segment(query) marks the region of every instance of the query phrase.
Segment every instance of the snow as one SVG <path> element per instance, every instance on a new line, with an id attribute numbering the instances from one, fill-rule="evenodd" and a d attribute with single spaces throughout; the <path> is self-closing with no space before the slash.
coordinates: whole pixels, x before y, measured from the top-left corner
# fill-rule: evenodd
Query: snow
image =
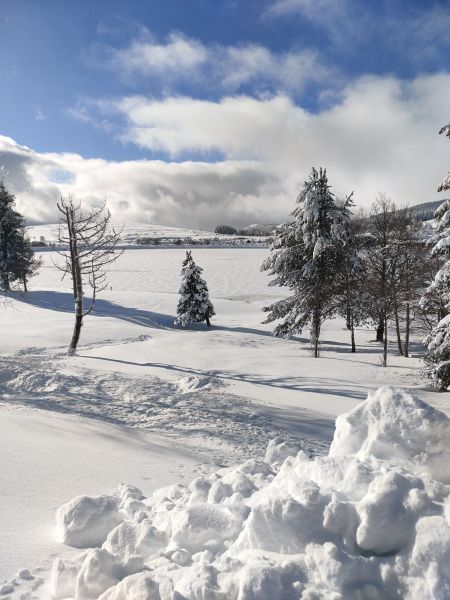
<path id="1" fill-rule="evenodd" d="M 181 448 L 169 438 L 154 434 L 150 437 L 139 430 L 69 414 L 13 405 L 5 403 L 0 406 L 2 476 L 0 486 L 0 530 L 1 534 L 0 555 L 0 586 L 3 577 L 11 577 L 21 569 L 29 568 L 35 576 L 48 568 L 51 554 L 62 550 L 55 526 L 55 509 L 75 496 L 90 494 L 94 496 L 107 493 L 121 481 L 132 480 L 149 494 L 157 488 L 177 480 L 188 480 L 204 470 L 201 466 L 208 463 L 208 457 L 193 449 Z"/>
<path id="2" fill-rule="evenodd" d="M 102 495 L 94 497 L 78 496 L 68 503 L 59 508 L 56 515 L 57 527 L 61 542 L 76 548 L 95 547 L 104 541 L 107 535 L 114 527 L 120 523 L 119 512 L 119 498 Z"/>
<path id="3" fill-rule="evenodd" d="M 261 307 L 284 296 L 283 290 L 268 287 L 269 278 L 259 270 L 268 249 L 193 249 L 193 256 L 202 265 L 217 315 L 209 332 L 201 323 L 182 330 L 173 325 L 178 300 L 179 270 L 186 251 L 179 247 L 128 250 L 107 273 L 112 288 L 103 293 L 93 314 L 85 319 L 78 357 L 67 357 L 65 352 L 73 327 L 73 303 L 69 280 L 61 281 L 52 263 L 53 251 L 41 252 L 44 262 L 40 275 L 31 281 L 29 295 L 14 294 L 0 310 L 0 424 L 2 439 L 2 475 L 0 495 L 0 586 L 13 586 L 3 596 L 42 590 L 39 577 L 49 581 L 52 554 L 64 562 L 53 568 L 53 579 L 60 580 L 60 599 L 67 598 L 80 565 L 80 550 L 64 550 L 54 524 L 56 509 L 77 497 L 120 496 L 119 482 L 135 484 L 147 499 L 153 498 L 162 522 L 169 506 L 180 507 L 187 493 L 183 482 L 152 495 L 157 488 L 198 478 L 187 495 L 212 509 L 205 514 L 214 543 L 210 546 L 198 524 L 198 513 L 184 512 L 174 525 L 178 541 L 195 543 L 199 551 L 176 546 L 158 559 L 160 567 L 178 565 L 177 591 L 191 590 L 192 580 L 189 569 L 196 569 L 199 590 L 217 587 L 211 562 L 219 552 L 225 561 L 229 545 L 237 543 L 235 521 L 242 524 L 259 488 L 279 479 L 287 456 L 303 451 L 302 470 L 327 453 L 333 434 L 335 417 L 361 405 L 368 392 L 384 384 L 406 388 L 433 405 L 449 413 L 449 396 L 426 389 L 419 373 L 421 346 L 412 340 L 412 359 L 397 357 L 391 345 L 388 370 L 380 367 L 380 347 L 375 343 L 373 330 L 357 329 L 358 353 L 349 354 L 349 334 L 340 320 L 325 323 L 320 361 L 310 355 L 307 332 L 290 340 L 273 338 L 269 325 L 263 325 Z M 106 598 L 146 597 L 139 589 L 154 589 L 153 576 L 137 571 L 143 564 L 133 558 L 137 546 L 139 557 L 157 547 L 160 539 L 151 527 L 167 536 L 164 526 L 119 509 L 123 530 L 112 535 L 103 551 L 120 557 L 104 575 L 122 582 Z M 240 599 L 275 594 L 294 568 L 289 557 L 281 571 L 272 564 L 269 550 L 247 559 L 238 585 L 230 574 L 230 586 L 239 585 Z M 389 463 L 381 456 L 353 458 L 349 467 L 344 456 L 329 457 L 322 469 L 347 472 L 349 507 L 337 501 L 328 510 L 342 514 L 350 536 L 353 500 L 359 492 L 358 503 L 368 492 L 371 469 Z M 413 477 L 437 477 L 437 445 L 423 463 L 428 469 L 426 476 L 413 470 L 414 462 L 395 453 L 395 462 L 409 475 L 403 488 L 408 504 L 420 505 L 423 495 L 407 491 Z M 346 578 L 338 574 L 350 564 L 341 554 L 335 570 L 317 554 L 306 553 L 306 563 L 315 561 L 325 581 Z M 445 551 L 445 540 L 426 539 L 424 527 L 415 554 L 419 565 L 421 553 Z M 97 548 L 81 549 L 81 554 L 91 553 L 83 589 L 90 587 L 88 573 L 107 556 Z M 275 519 L 291 510 L 281 499 L 270 505 L 270 515 L 262 508 L 261 519 Z M 380 479 L 379 489 L 401 487 L 401 482 Z M 450 503 L 439 513 L 430 512 L 427 518 L 448 518 Z M 372 543 L 362 528 L 359 535 L 364 544 Z M 229 468 L 254 456 L 244 468 Z M 377 502 L 378 483 L 368 497 Z M 18 576 L 23 569 L 29 570 L 32 580 Z M 392 451 L 392 438 L 385 432 L 388 451 Z M 268 448 L 267 461 L 262 461 L 269 440 L 277 438 Z M 304 491 L 310 505 L 316 492 Z M 436 582 L 435 566 L 426 577 Z M 370 502 L 360 515 L 371 515 Z M 325 557 L 335 552 L 320 546 Z M 420 457 L 422 440 L 413 450 Z M 316 471 L 307 477 L 323 479 Z M 433 420 L 437 437 L 442 432 Z M 367 516 L 367 532 L 373 526 Z"/>
<path id="4" fill-rule="evenodd" d="M 182 228 L 151 224 L 133 223 L 124 224 L 118 223 L 114 225 L 118 230 L 123 230 L 120 237 L 123 242 L 135 242 L 137 238 L 159 238 L 164 239 L 191 238 L 196 240 L 214 237 L 225 237 L 218 234 L 202 230 Z M 43 225 L 34 225 L 27 228 L 28 236 L 33 240 L 39 240 L 43 237 L 47 242 L 52 242 L 56 241 L 58 228 L 58 224 L 47 224 Z"/>
<path id="5" fill-rule="evenodd" d="M 56 558 L 51 576 L 38 592 L 52 598 L 141 600 L 182 598 L 208 600 L 266 600 L 329 598 L 356 600 L 364 598 L 442 599 L 450 594 L 450 527 L 449 516 L 450 498 L 448 449 L 450 438 L 450 420 L 444 414 L 405 393 L 385 387 L 369 395 L 368 399 L 337 420 L 335 436 L 328 455 L 311 459 L 295 448 L 278 466 L 259 459 L 249 459 L 241 465 L 193 480 L 189 486 L 167 486 L 144 499 L 138 489 L 122 486 L 107 498 L 77 498 L 57 511 L 57 521 L 70 513 L 69 523 L 84 529 L 89 520 L 96 534 L 104 530 L 97 548 L 88 550 L 66 565 L 63 558 Z M 273 458 L 276 447 L 280 448 L 277 459 L 289 451 L 281 441 L 271 443 L 266 457 Z M 104 529 L 106 507 L 113 507 L 114 517 Z M 420 424 L 419 438 L 411 443 Z M 121 521 L 114 529 L 114 522 L 119 514 Z M 90 547 L 92 539 L 88 536 L 85 546 Z"/>

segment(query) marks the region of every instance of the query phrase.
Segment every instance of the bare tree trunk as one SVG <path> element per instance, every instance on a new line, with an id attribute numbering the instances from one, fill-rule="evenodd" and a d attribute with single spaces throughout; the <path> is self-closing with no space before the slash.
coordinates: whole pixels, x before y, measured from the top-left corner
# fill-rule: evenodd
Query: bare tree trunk
<path id="1" fill-rule="evenodd" d="M 24 292 L 27 292 L 28 291 L 27 284 L 27 280 L 25 276 L 23 279 L 23 282 Z"/>
<path id="2" fill-rule="evenodd" d="M 350 330 L 352 327 L 352 312 L 349 304 L 347 304 L 346 311 L 346 326 L 347 330 Z"/>
<path id="3" fill-rule="evenodd" d="M 388 322 L 387 315 L 384 320 L 384 334 L 383 355 L 383 367 L 387 366 L 388 343 Z"/>
<path id="4" fill-rule="evenodd" d="M 75 355 L 77 348 L 80 336 L 83 318 L 83 314 L 78 312 L 79 310 L 77 305 L 76 308 L 76 312 L 74 328 L 73 334 L 68 351 L 68 354 L 71 356 Z M 81 309 L 82 312 L 82 306 Z"/>
<path id="5" fill-rule="evenodd" d="M 384 322 L 383 318 L 380 317 L 376 331 L 376 341 L 379 342 L 383 342 L 384 340 Z"/>
<path id="6" fill-rule="evenodd" d="M 400 356 L 403 356 L 403 351 L 401 337 L 400 327 L 397 303 L 395 301 L 394 306 L 394 313 L 396 329 L 397 343 Z"/>
<path id="7" fill-rule="evenodd" d="M 351 352 L 354 353 L 356 352 L 355 337 L 355 332 L 353 315 L 352 314 L 350 323 L 351 325 Z"/>
<path id="8" fill-rule="evenodd" d="M 79 341 L 83 319 L 83 288 L 81 268 L 79 259 L 77 238 L 74 231 L 75 223 L 75 218 L 74 209 L 68 211 L 68 226 L 70 238 L 70 246 L 71 264 L 73 279 L 73 285 L 75 305 L 75 319 L 73 335 L 69 346 L 68 353 L 70 355 L 75 355 Z"/>
<path id="9" fill-rule="evenodd" d="M 10 286 L 9 275 L 7 272 L 3 272 L 1 277 L 2 279 L 2 283 L 4 291 L 10 291 Z"/>
<path id="10" fill-rule="evenodd" d="M 314 352 L 314 357 L 317 358 L 319 357 L 319 348 L 320 326 L 320 317 L 317 309 L 314 313 L 313 320 L 312 329 Z"/>
<path id="11" fill-rule="evenodd" d="M 208 327 L 212 327 L 211 326 L 210 320 L 208 316 L 206 316 L 206 323 Z"/>
<path id="12" fill-rule="evenodd" d="M 406 319 L 405 326 L 406 330 L 405 333 L 404 354 L 405 357 L 409 357 L 409 349 L 410 329 L 411 325 L 410 310 L 410 304 L 408 301 L 406 304 Z"/>

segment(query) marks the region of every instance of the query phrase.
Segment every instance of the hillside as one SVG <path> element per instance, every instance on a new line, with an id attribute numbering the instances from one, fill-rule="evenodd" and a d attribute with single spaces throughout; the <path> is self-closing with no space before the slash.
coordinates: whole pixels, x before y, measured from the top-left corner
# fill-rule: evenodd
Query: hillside
<path id="1" fill-rule="evenodd" d="M 213 232 L 197 229 L 178 228 L 169 226 L 139 223 L 129 223 L 124 225 L 120 224 L 114 225 L 118 230 L 122 229 L 120 240 L 122 245 L 132 246 L 137 245 L 203 245 L 229 246 L 256 245 L 266 245 L 268 232 L 258 238 L 253 231 L 249 230 L 248 234 L 234 235 L 220 234 Z M 54 224 L 34 225 L 27 228 L 29 237 L 37 246 L 39 241 L 46 245 L 52 245 L 57 241 L 58 224 Z"/>

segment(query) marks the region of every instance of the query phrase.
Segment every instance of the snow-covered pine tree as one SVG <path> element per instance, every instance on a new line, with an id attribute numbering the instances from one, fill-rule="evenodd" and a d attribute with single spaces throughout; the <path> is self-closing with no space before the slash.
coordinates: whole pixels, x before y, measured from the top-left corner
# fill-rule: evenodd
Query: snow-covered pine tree
<path id="1" fill-rule="evenodd" d="M 42 260 L 36 257 L 29 239 L 26 234 L 25 224 L 23 223 L 18 235 L 13 264 L 11 279 L 19 281 L 23 286 L 24 292 L 28 291 L 27 286 L 30 278 L 37 274 L 38 271 L 42 264 Z"/>
<path id="2" fill-rule="evenodd" d="M 441 256 L 445 261 L 437 273 L 432 284 L 428 288 L 422 301 L 423 306 L 430 301 L 429 297 L 440 297 L 443 301 L 446 314 L 433 329 L 424 341 L 428 350 L 424 358 L 428 366 L 425 372 L 432 380 L 435 387 L 445 390 L 450 387 L 450 266 L 450 199 L 446 199 L 435 212 L 435 217 L 438 221 L 435 235 L 432 239 L 433 247 L 432 256 Z M 450 175 L 448 175 L 439 186 L 438 191 L 450 190 Z M 450 138 L 450 123 L 441 129 L 439 133 L 443 133 Z"/>
<path id="3" fill-rule="evenodd" d="M 3 181 L 0 180 L 0 287 L 6 291 L 10 291 L 11 282 L 14 278 L 14 267 L 20 242 L 20 232 L 23 225 L 23 218 L 15 209 L 15 197 L 7 189 Z"/>
<path id="4" fill-rule="evenodd" d="M 191 251 L 187 251 L 185 260 L 183 262 L 181 274 L 182 276 L 182 283 L 179 292 L 181 296 L 177 309 L 177 317 L 175 321 L 175 325 L 187 326 L 192 323 L 206 321 L 207 326 L 210 327 L 210 319 L 215 313 L 213 305 L 210 300 L 207 285 L 201 274 L 204 270 L 195 264 Z"/>
<path id="5" fill-rule="evenodd" d="M 274 335 L 288 337 L 296 333 L 300 333 L 307 323 L 311 323 L 311 340 L 314 350 L 314 356 L 318 357 L 318 346 L 321 327 L 324 319 L 330 317 L 336 309 L 335 296 L 335 278 L 338 258 L 337 245 L 340 211 L 330 190 L 325 169 L 317 171 L 314 167 L 297 199 L 297 206 L 291 214 L 291 219 L 278 230 L 270 255 L 260 269 L 270 271 L 274 278 L 269 285 L 289 287 L 291 295 L 264 308 L 265 312 L 269 313 L 265 323 L 269 323 L 279 319 L 284 319 L 274 330 Z"/>

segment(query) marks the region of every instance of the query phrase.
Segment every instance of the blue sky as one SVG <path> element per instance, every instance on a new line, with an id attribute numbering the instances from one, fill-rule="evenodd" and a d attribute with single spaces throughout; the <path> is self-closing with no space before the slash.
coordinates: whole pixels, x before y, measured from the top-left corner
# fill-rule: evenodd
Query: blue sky
<path id="1" fill-rule="evenodd" d="M 50 218 L 49 199 L 67 190 L 60 185 L 72 184 L 79 193 L 88 196 L 86 174 L 93 171 L 91 159 L 102 159 L 107 166 L 132 162 L 134 172 L 128 204 L 132 218 L 145 213 L 145 219 L 163 218 L 174 224 L 187 220 L 182 208 L 183 199 L 175 195 L 182 170 L 186 187 L 186 170 L 196 201 L 185 202 L 187 212 L 195 212 L 192 223 L 209 227 L 223 210 L 241 223 L 258 218 L 277 220 L 289 209 L 288 200 L 314 162 L 326 160 L 337 175 L 338 194 L 355 187 L 365 205 L 382 189 L 397 195 L 398 202 L 434 200 L 434 176 L 416 192 L 399 194 L 411 176 L 404 171 L 421 161 L 421 146 L 436 155 L 434 163 L 442 170 L 448 150 L 436 136 L 447 107 L 450 63 L 450 1 L 400 0 L 127 0 L 2 0 L 0 7 L 0 43 L 1 57 L 0 134 L 12 138 L 18 149 L 14 160 L 12 144 L 2 150 L 14 190 L 24 196 L 41 187 L 35 165 L 50 158 L 56 164 L 44 168 L 49 189 L 31 218 L 38 221 Z M 212 193 L 203 189 L 205 177 L 223 179 L 223 169 L 230 182 L 210 201 L 208 218 L 199 221 L 200 207 Z M 163 160 L 164 182 L 140 179 L 143 164 L 154 170 Z M 143 185 L 150 197 L 145 205 L 133 203 Z M 334 134 L 335 154 L 330 153 L 326 132 L 340 124 Z M 110 195 L 105 172 L 96 178 L 103 194 Z M 164 206 L 163 195 L 176 205 L 172 214 Z M 270 211 L 270 196 L 277 195 L 277 209 Z M 71 163 L 63 158 L 68 152 L 78 155 Z M 33 149 L 25 162 L 22 146 Z M 383 145 L 391 154 L 389 161 L 383 158 Z M 409 161 L 399 160 L 401 153 L 411 153 Z M 421 145 L 414 141 L 429 129 Z M 176 176 L 171 171 L 175 162 L 180 165 Z M 394 173 L 400 168 L 403 172 L 401 182 Z M 398 139 L 391 138 L 398 122 Z M 366 156 L 367 172 L 361 159 L 361 152 Z M 378 135 L 377 118 L 385 137 Z M 374 187 L 384 172 L 387 178 Z M 277 180 L 284 182 L 276 194 Z M 349 178 L 356 169 L 355 183 Z M 355 152 L 357 140 L 363 145 Z"/>

